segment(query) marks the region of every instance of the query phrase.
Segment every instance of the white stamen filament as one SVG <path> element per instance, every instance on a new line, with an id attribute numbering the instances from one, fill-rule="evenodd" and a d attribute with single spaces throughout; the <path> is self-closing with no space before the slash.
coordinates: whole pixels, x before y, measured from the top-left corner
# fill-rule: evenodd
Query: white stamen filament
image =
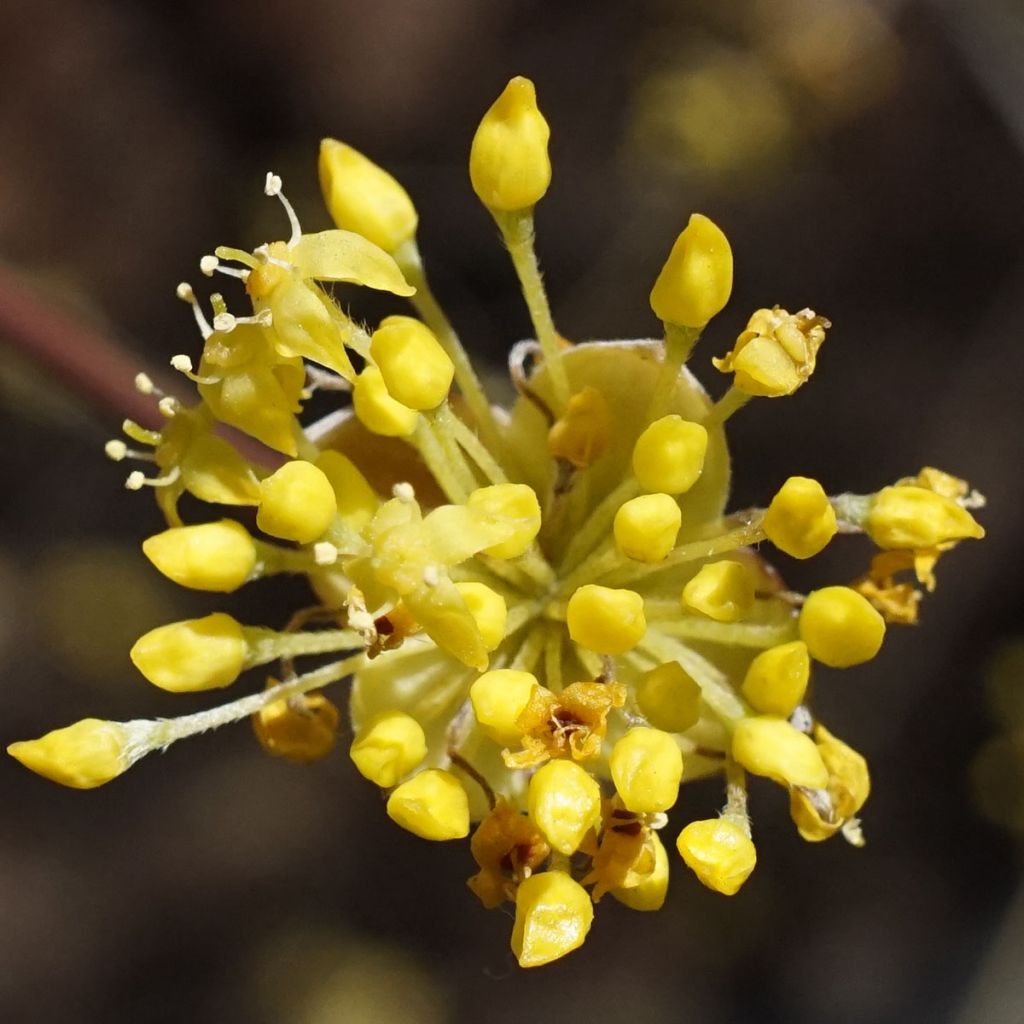
<path id="1" fill-rule="evenodd" d="M 283 206 L 289 221 L 291 233 L 287 246 L 289 249 L 296 245 L 301 238 L 302 234 L 301 227 L 294 209 L 282 191 L 282 178 L 272 172 L 268 172 L 266 179 L 264 191 L 267 196 L 277 197 Z"/>
<path id="2" fill-rule="evenodd" d="M 177 286 L 176 295 L 179 299 L 190 304 L 198 328 L 204 341 L 209 338 L 213 332 L 199 304 L 191 285 L 186 282 L 182 282 Z"/>

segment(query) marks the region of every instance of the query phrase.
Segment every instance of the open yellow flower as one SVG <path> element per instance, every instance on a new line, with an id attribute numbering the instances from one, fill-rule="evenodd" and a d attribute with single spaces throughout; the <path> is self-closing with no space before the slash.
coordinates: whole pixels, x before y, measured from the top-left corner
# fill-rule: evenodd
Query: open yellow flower
<path id="1" fill-rule="evenodd" d="M 279 662 L 271 682 L 228 703 L 176 718 L 114 723 L 92 718 L 8 749 L 21 763 L 52 780 L 83 788 L 107 783 L 153 749 L 246 717 L 269 753 L 307 763 L 346 749 L 360 774 L 387 793 L 387 815 L 425 841 L 469 840 L 478 869 L 468 884 L 485 906 L 515 905 L 512 949 L 523 967 L 547 964 L 582 945 L 602 894 L 644 911 L 663 905 L 672 861 L 659 835 L 670 811 L 688 816 L 685 781 L 724 772 L 727 800 L 721 819 L 697 819 L 680 832 L 676 848 L 704 885 L 735 893 L 756 864 L 743 768 L 788 787 L 800 832 L 813 840 L 840 829 L 855 843 L 869 778 L 862 758 L 828 733 L 806 703 L 812 659 L 843 668 L 875 656 L 890 623 L 917 617 L 890 575 L 911 565 L 924 580 L 938 551 L 982 532 L 967 510 L 978 502 L 957 480 L 934 469 L 873 495 L 828 495 L 817 482 L 792 475 L 768 506 L 727 513 L 730 470 L 724 424 L 752 395 L 790 395 L 811 376 L 828 322 L 809 311 L 759 310 L 719 368 L 735 374 L 733 387 L 715 403 L 684 364 L 731 292 L 733 250 L 707 217 L 695 216 L 674 244 L 650 297 L 664 338 L 572 344 L 554 326 L 534 247 L 533 207 L 548 189 L 547 128 L 530 81 L 515 78 L 481 123 L 470 162 L 473 185 L 499 225 L 530 311 L 536 338 L 515 345 L 508 364 L 518 397 L 508 410 L 494 409 L 457 334 L 431 293 L 415 242 L 416 210 L 398 182 L 348 146 L 325 141 L 320 168 L 325 198 L 339 229 L 305 234 L 273 174 L 265 188 L 283 204 L 291 236 L 246 249 L 221 247 L 200 268 L 232 278 L 252 312 L 231 314 L 225 297 L 211 295 L 212 323 L 188 284 L 178 294 L 191 304 L 204 344 L 197 371 L 183 354 L 173 364 L 197 384 L 203 402 L 188 409 L 162 398 L 168 421 L 162 433 L 127 428 L 153 455 L 111 441 L 109 455 L 149 457 L 162 475 L 151 479 L 169 527 L 145 541 L 144 553 L 165 576 L 192 589 L 222 592 L 285 573 L 306 576 L 319 603 L 298 610 L 282 630 L 245 626 L 223 613 L 153 629 L 133 649 L 141 671 L 164 689 L 193 691 L 231 684 L 244 669 Z M 895 557 L 855 587 L 822 586 L 807 599 L 786 590 L 752 547 L 767 538 L 789 555 L 809 559 L 835 536 L 867 531 Z M 350 282 L 394 296 L 397 308 L 371 331 L 346 315 L 324 284 Z M 302 424 L 303 404 L 317 387 L 339 395 L 341 408 L 319 422 Z M 275 459 L 245 458 L 218 429 L 223 423 L 275 451 Z M 339 745 L 340 712 L 321 690 L 347 680 L 351 736 Z M 176 500 L 184 490 L 215 507 L 204 522 L 181 523 Z M 255 525 L 222 518 L 224 505 L 258 505 Z M 330 659 L 300 673 L 295 661 L 315 655 Z"/>

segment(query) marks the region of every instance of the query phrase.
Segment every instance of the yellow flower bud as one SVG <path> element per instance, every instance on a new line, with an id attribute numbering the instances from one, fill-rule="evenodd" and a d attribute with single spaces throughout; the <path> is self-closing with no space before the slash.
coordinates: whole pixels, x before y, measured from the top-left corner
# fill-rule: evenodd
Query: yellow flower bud
<path id="1" fill-rule="evenodd" d="M 649 563 L 662 561 L 673 548 L 681 525 L 681 512 L 677 502 L 669 495 L 662 492 L 639 496 L 624 503 L 616 513 L 613 529 L 615 541 L 621 553 L 630 558 Z"/>
<path id="2" fill-rule="evenodd" d="M 783 785 L 823 788 L 828 782 L 828 773 L 818 749 L 810 737 L 799 731 L 783 719 L 770 716 L 756 716 L 743 719 L 737 723 L 733 734 L 731 751 L 735 761 L 754 774 L 768 777 Z"/>
<path id="3" fill-rule="evenodd" d="M 677 840 L 677 848 L 685 863 L 693 870 L 700 882 L 712 890 L 727 895 L 735 895 L 753 871 L 756 864 L 756 847 L 741 825 L 724 817 L 691 822 L 683 829 Z"/>
<path id="4" fill-rule="evenodd" d="M 337 514 L 346 525 L 356 531 L 362 531 L 372 518 L 381 503 L 379 498 L 364 476 L 349 458 L 337 451 L 329 450 L 321 453 L 314 464 L 325 474 L 334 492 Z"/>
<path id="5" fill-rule="evenodd" d="M 390 818 L 403 828 L 424 839 L 439 841 L 463 838 L 468 835 L 470 823 L 468 797 L 461 783 L 449 772 L 438 769 L 427 769 L 397 787 L 391 794 L 387 802 L 387 812 Z"/>
<path id="6" fill-rule="evenodd" d="M 131 764 L 126 752 L 130 737 L 125 724 L 89 718 L 50 732 L 38 739 L 13 743 L 6 748 L 8 753 L 32 771 L 52 781 L 77 789 L 90 789 L 104 784 L 124 772 Z"/>
<path id="7" fill-rule="evenodd" d="M 435 408 L 447 398 L 454 374 L 454 364 L 427 325 L 409 316 L 390 316 L 382 321 L 372 336 L 370 353 L 380 371 L 389 394 L 402 404 L 416 410 L 427 410 Z"/>
<path id="8" fill-rule="evenodd" d="M 742 563 L 727 560 L 705 564 L 686 584 L 682 593 L 682 601 L 685 606 L 720 622 L 736 622 L 750 613 L 754 604 L 754 579 Z"/>
<path id="9" fill-rule="evenodd" d="M 392 788 L 402 778 L 422 763 L 428 753 L 424 730 L 417 721 L 409 715 L 400 711 L 384 711 L 373 716 L 360 730 L 350 748 L 350 756 L 359 772 L 366 778 L 382 788 Z"/>
<path id="10" fill-rule="evenodd" d="M 617 900 L 632 909 L 639 911 L 657 911 L 663 906 L 667 893 L 670 869 L 668 854 L 656 833 L 650 832 L 649 841 L 653 849 L 654 857 L 653 869 L 637 885 L 626 888 L 616 888 L 611 890 L 611 895 Z"/>
<path id="11" fill-rule="evenodd" d="M 148 538 L 142 544 L 143 553 L 161 573 L 179 585 L 205 591 L 232 592 L 251 578 L 258 562 L 255 543 L 244 527 L 232 520 L 224 519 L 208 523 L 171 528 Z"/>
<path id="12" fill-rule="evenodd" d="M 831 667 L 846 668 L 870 660 L 878 653 L 883 641 L 886 628 L 884 619 L 866 598 L 849 587 L 831 586 L 812 592 L 807 598 L 799 615 L 799 633 L 813 658 Z"/>
<path id="13" fill-rule="evenodd" d="M 566 873 L 557 869 L 532 875 L 519 886 L 516 895 L 516 915 L 511 941 L 512 950 L 522 968 L 541 966 L 560 958 L 582 945 L 589 931 L 593 918 L 593 904 L 586 890 Z"/>
<path id="14" fill-rule="evenodd" d="M 466 503 L 468 507 L 494 517 L 513 526 L 512 532 L 504 541 L 484 549 L 485 554 L 501 559 L 510 559 L 518 557 L 527 551 L 539 532 L 541 524 L 541 509 L 535 492 L 527 485 L 510 483 L 483 487 L 471 492 Z"/>
<path id="15" fill-rule="evenodd" d="M 885 487 L 876 495 L 871 503 L 865 524 L 866 532 L 879 547 L 889 549 L 924 549 L 967 538 L 983 538 L 985 532 L 968 510 L 961 507 L 954 499 L 922 487 L 903 485 Z"/>
<path id="16" fill-rule="evenodd" d="M 472 142 L 469 167 L 473 189 L 486 207 L 493 211 L 514 212 L 531 208 L 546 194 L 551 178 L 551 167 L 548 154 L 549 126 L 537 106 L 533 82 L 521 75 L 511 79 L 503 92 L 483 117 Z"/>
<path id="17" fill-rule="evenodd" d="M 802 477 L 790 477 L 772 499 L 763 521 L 763 528 L 769 540 L 782 551 L 798 559 L 810 558 L 823 550 L 837 531 L 835 512 L 820 484 L 813 479 Z"/>
<path id="18" fill-rule="evenodd" d="M 666 811 L 676 803 L 683 773 L 683 763 L 681 751 L 671 735 L 661 730 L 639 726 L 631 728 L 614 746 L 608 762 L 614 784 L 624 805 L 628 810 L 640 813 L 652 813 Z"/>
<path id="19" fill-rule="evenodd" d="M 656 728 L 671 733 L 683 732 L 693 726 L 699 720 L 701 692 L 699 685 L 682 669 L 678 662 L 667 662 L 643 674 L 637 682 L 636 697 L 639 708 L 650 724 Z"/>
<path id="20" fill-rule="evenodd" d="M 549 762 L 537 770 L 530 780 L 528 794 L 528 814 L 554 850 L 567 855 L 575 853 L 586 834 L 601 822 L 601 791 L 599 785 L 584 768 L 573 760 L 558 759 Z"/>
<path id="21" fill-rule="evenodd" d="M 786 718 L 803 701 L 809 680 L 810 668 L 809 654 L 805 643 L 799 640 L 770 648 L 758 654 L 749 665 L 742 686 L 743 695 L 757 711 Z"/>
<path id="22" fill-rule="evenodd" d="M 486 652 L 494 651 L 504 640 L 507 617 L 507 606 L 501 595 L 486 585 L 478 582 L 459 582 L 456 586 L 480 632 Z"/>
<path id="23" fill-rule="evenodd" d="M 248 647 L 241 625 L 228 614 L 214 613 L 204 617 L 172 623 L 149 631 L 138 640 L 130 651 L 131 660 L 143 675 L 154 685 L 172 692 L 202 691 L 227 686 L 233 682 L 245 666 Z"/>
<path id="24" fill-rule="evenodd" d="M 340 719 L 338 708 L 321 693 L 307 693 L 297 698 L 276 700 L 268 704 L 253 716 L 253 729 L 261 745 L 267 753 L 298 763 L 309 763 L 322 759 L 334 748 Z M 270 679 L 267 686 L 276 685 L 277 680 Z"/>
<path id="25" fill-rule="evenodd" d="M 829 321 L 806 308 L 793 316 L 782 308 L 758 310 L 751 318 L 745 331 L 740 334 L 732 351 L 722 358 L 713 358 L 713 365 L 723 373 L 734 372 L 734 387 L 747 394 L 764 397 L 781 397 L 794 393 L 814 373 L 817 352 L 824 340 Z"/>
<path id="26" fill-rule="evenodd" d="M 272 536 L 305 544 L 311 543 L 321 537 L 333 521 L 337 508 L 335 492 L 325 473 L 310 462 L 295 460 L 286 463 L 260 483 L 260 503 L 257 513 L 257 524 L 262 531 Z"/>
<path id="27" fill-rule="evenodd" d="M 415 431 L 419 421 L 419 413 L 394 399 L 389 393 L 380 370 L 372 365 L 366 367 L 356 379 L 352 393 L 354 413 L 365 427 L 373 433 L 385 436 L 402 437 L 411 435 Z"/>
<path id="28" fill-rule="evenodd" d="M 636 646 L 644 636 L 647 628 L 642 597 L 632 590 L 614 589 L 592 584 L 588 584 L 577 589 L 569 599 L 567 609 L 567 628 L 573 641 L 599 654 L 610 655 L 622 654 Z"/>
<path id="29" fill-rule="evenodd" d="M 608 448 L 611 432 L 611 416 L 607 401 L 600 391 L 587 385 L 569 398 L 562 416 L 553 424 L 548 433 L 548 449 L 553 458 L 562 459 L 578 469 L 586 468 L 603 455 Z"/>
<path id="30" fill-rule="evenodd" d="M 484 732 L 500 745 L 507 746 L 515 744 L 524 733 L 518 725 L 518 720 L 529 704 L 535 689 L 540 689 L 536 677 L 529 672 L 503 669 L 483 673 L 470 687 L 470 699 L 476 719 Z"/>
<path id="31" fill-rule="evenodd" d="M 700 214 L 692 214 L 686 227 L 679 235 L 650 293 L 650 307 L 662 321 L 692 328 L 701 328 L 725 306 L 731 294 L 733 275 L 733 261 L 731 248 L 725 235 L 709 218 Z"/>
<path id="32" fill-rule="evenodd" d="M 642 432 L 635 444 L 632 457 L 632 468 L 635 476 L 645 490 L 676 495 L 687 492 L 697 481 L 703 469 L 708 440 L 707 430 L 700 424 L 684 420 L 674 413 L 654 421 Z"/>
<path id="33" fill-rule="evenodd" d="M 321 141 L 319 160 L 320 183 L 326 207 L 337 227 L 361 235 L 391 254 L 415 236 L 418 223 L 417 212 L 407 192 L 395 178 L 361 153 L 346 144 L 328 138 Z"/>

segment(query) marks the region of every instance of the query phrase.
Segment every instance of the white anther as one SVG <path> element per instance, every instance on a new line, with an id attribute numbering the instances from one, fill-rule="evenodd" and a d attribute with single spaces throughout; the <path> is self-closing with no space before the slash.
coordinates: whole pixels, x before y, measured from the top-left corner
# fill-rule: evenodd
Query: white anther
<path id="1" fill-rule="evenodd" d="M 106 456 L 113 461 L 118 462 L 126 458 L 128 452 L 127 445 L 122 441 L 118 439 L 114 439 L 107 442 L 104 448 Z"/>
<path id="2" fill-rule="evenodd" d="M 438 566 L 431 564 L 426 566 L 423 571 L 423 582 L 428 587 L 437 587 L 441 578 Z"/>
<path id="3" fill-rule="evenodd" d="M 402 502 L 408 504 L 415 501 L 415 492 L 411 483 L 402 481 L 393 485 L 392 491 L 393 497 Z"/>
<path id="4" fill-rule="evenodd" d="M 653 812 L 648 817 L 648 825 L 651 829 L 656 831 L 665 828 L 669 822 L 669 816 L 664 812 Z"/>
<path id="5" fill-rule="evenodd" d="M 134 384 L 136 388 L 141 394 L 148 395 L 155 393 L 157 389 L 155 387 L 152 380 L 147 374 L 140 372 L 134 377 Z"/>
<path id="6" fill-rule="evenodd" d="M 205 276 L 210 277 L 220 268 L 220 260 L 214 255 L 204 255 L 201 259 L 199 265 L 201 271 Z"/>
<path id="7" fill-rule="evenodd" d="M 213 320 L 213 326 L 215 331 L 223 333 L 229 333 L 234 330 L 237 325 L 237 319 L 233 314 L 226 312 L 216 314 Z"/>
<path id="8" fill-rule="evenodd" d="M 146 480 L 145 474 L 137 470 L 130 473 L 125 482 L 125 489 L 133 491 L 141 490 L 146 485 Z"/>
<path id="9" fill-rule="evenodd" d="M 813 717 L 809 709 L 806 705 L 800 705 L 795 708 L 790 717 L 789 722 L 797 730 L 806 734 L 811 734 L 813 730 L 814 724 Z"/>
<path id="10" fill-rule="evenodd" d="M 176 297 L 180 300 L 191 303 L 195 301 L 195 296 L 191 285 L 187 282 L 180 282 L 176 288 Z"/>
<path id="11" fill-rule="evenodd" d="M 170 365 L 177 371 L 187 374 L 192 372 L 193 368 L 193 363 L 191 358 L 186 354 L 177 354 L 171 358 Z"/>
<path id="12" fill-rule="evenodd" d="M 158 409 L 161 414 L 167 418 L 173 418 L 179 410 L 180 404 L 176 399 L 170 396 L 164 396 L 158 403 Z"/>
<path id="13" fill-rule="evenodd" d="M 264 189 L 266 196 L 271 197 L 279 195 L 283 184 L 281 177 L 273 172 L 268 172 L 266 176 Z"/>
<path id="14" fill-rule="evenodd" d="M 250 318 L 243 318 L 238 322 L 251 322 L 258 325 L 266 327 L 272 326 L 273 322 L 273 314 L 271 309 L 268 307 L 263 309 Z"/>
<path id="15" fill-rule="evenodd" d="M 313 553 L 315 564 L 324 566 L 336 564 L 339 552 L 337 548 L 334 544 L 325 541 L 314 544 L 313 549 Z"/>

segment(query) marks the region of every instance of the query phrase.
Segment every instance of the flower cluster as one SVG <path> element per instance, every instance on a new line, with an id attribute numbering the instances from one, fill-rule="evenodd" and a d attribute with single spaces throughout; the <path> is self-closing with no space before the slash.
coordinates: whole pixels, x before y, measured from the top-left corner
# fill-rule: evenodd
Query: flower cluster
<path id="1" fill-rule="evenodd" d="M 552 322 L 533 245 L 533 209 L 549 186 L 548 130 L 529 80 L 516 77 L 484 116 L 469 154 L 471 185 L 497 223 L 518 275 L 537 338 L 513 347 L 509 370 L 519 397 L 509 410 L 492 406 L 452 326 L 431 294 L 416 242 L 417 210 L 399 182 L 356 150 L 330 139 L 321 146 L 319 176 L 334 229 L 306 234 L 272 173 L 264 190 L 281 201 L 290 237 L 248 250 L 222 247 L 200 261 L 202 273 L 233 278 L 252 308 L 239 316 L 215 293 L 210 317 L 186 283 L 177 292 L 191 306 L 204 344 L 197 364 L 183 354 L 171 361 L 199 390 L 195 405 L 157 393 L 164 429 L 123 428 L 139 449 L 112 440 L 107 454 L 154 463 L 156 474 L 131 473 L 128 488 L 153 487 L 169 527 L 144 541 L 143 552 L 159 572 L 184 587 L 223 594 L 281 572 L 306 575 L 317 598 L 280 629 L 244 625 L 223 611 L 153 629 L 134 644 L 131 660 L 152 684 L 175 693 L 227 688 L 248 668 L 277 664 L 265 688 L 206 711 L 166 720 L 83 721 L 8 749 L 24 766 L 63 784 L 87 789 L 108 782 L 148 753 L 182 738 L 248 717 L 269 754 L 311 762 L 334 750 L 343 717 L 322 689 L 350 680 L 351 759 L 357 771 L 387 793 L 386 812 L 399 826 L 428 841 L 469 838 L 476 867 L 468 886 L 486 907 L 515 904 L 512 949 L 524 968 L 548 963 L 581 945 L 605 893 L 637 910 L 657 910 L 665 899 L 671 860 L 661 839 L 683 781 L 723 774 L 726 800 L 720 817 L 686 823 L 674 844 L 701 884 L 734 895 L 755 867 L 746 773 L 767 777 L 787 790 L 795 828 L 810 842 L 842 833 L 855 846 L 863 842 L 858 816 L 870 790 L 866 761 L 815 718 L 807 695 L 813 664 L 849 668 L 877 655 L 889 623 L 915 621 L 920 593 L 901 571 L 932 589 L 936 559 L 962 539 L 984 535 L 969 510 L 982 502 L 962 482 L 931 468 L 868 495 L 827 495 L 815 479 L 786 478 L 766 506 L 725 514 L 730 472 L 723 424 L 751 398 L 790 396 L 810 378 L 830 323 L 811 310 L 758 309 L 728 355 L 714 361 L 732 384 L 714 404 L 685 365 L 703 331 L 731 296 L 732 249 L 720 228 L 696 213 L 676 240 L 651 292 L 651 307 L 665 327 L 660 340 L 569 343 Z M 862 580 L 799 594 L 787 590 L 753 546 L 766 541 L 798 560 L 818 554 L 839 533 L 865 533 L 879 550 Z M 346 314 L 333 295 L 345 283 L 408 298 L 418 317 L 397 313 L 369 330 Z M 316 388 L 343 396 L 339 412 L 304 428 L 298 417 Z M 186 524 L 178 507 L 185 494 L 239 513 Z M 314 656 L 322 663 L 300 674 L 294 662 Z"/>

